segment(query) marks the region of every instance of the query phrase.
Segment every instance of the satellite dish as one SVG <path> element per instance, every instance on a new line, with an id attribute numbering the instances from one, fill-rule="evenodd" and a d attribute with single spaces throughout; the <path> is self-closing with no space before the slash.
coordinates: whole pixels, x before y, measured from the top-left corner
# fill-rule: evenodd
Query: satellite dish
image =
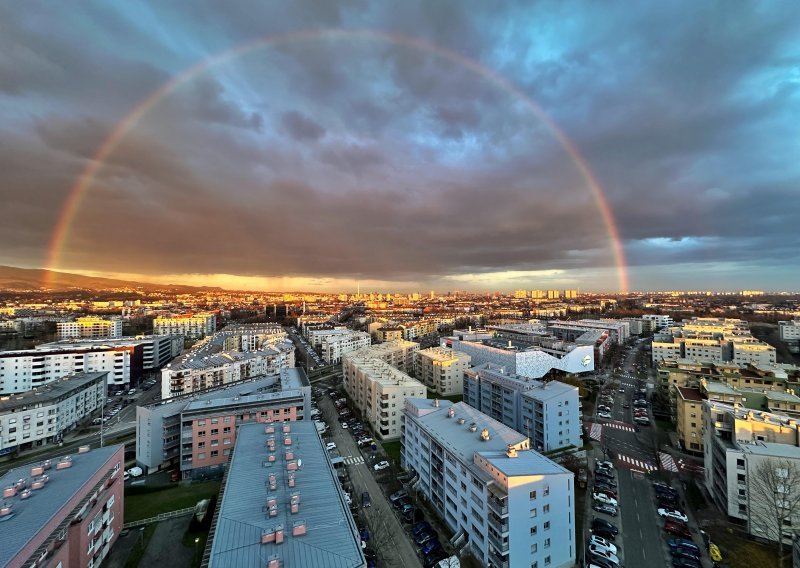
<path id="1" fill-rule="evenodd" d="M 297 464 L 297 465 L 299 469 L 302 465 L 302 460 L 300 459 L 298 459 Z"/>

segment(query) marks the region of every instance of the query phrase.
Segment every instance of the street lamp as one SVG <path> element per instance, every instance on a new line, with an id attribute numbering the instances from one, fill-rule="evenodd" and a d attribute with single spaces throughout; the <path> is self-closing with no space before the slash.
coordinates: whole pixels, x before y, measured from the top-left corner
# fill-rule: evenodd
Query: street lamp
<path id="1" fill-rule="evenodd" d="M 193 565 L 196 563 L 198 548 L 199 543 L 200 539 L 199 537 L 196 537 L 194 541 L 195 545 L 195 550 L 193 560 Z"/>

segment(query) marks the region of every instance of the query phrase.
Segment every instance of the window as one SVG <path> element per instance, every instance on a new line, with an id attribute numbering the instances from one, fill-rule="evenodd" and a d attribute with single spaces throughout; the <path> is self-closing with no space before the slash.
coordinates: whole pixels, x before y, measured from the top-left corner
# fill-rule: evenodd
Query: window
<path id="1" fill-rule="evenodd" d="M 213 440 L 211 440 L 211 445 L 212 447 L 220 445 L 219 444 L 219 440 L 215 439 Z"/>
<path id="2" fill-rule="evenodd" d="M 198 454 L 198 460 L 202 460 L 206 459 L 206 453 L 203 452 Z"/>
<path id="3" fill-rule="evenodd" d="M 545 548 L 549 548 L 550 546 L 550 538 L 548 538 L 544 540 L 544 546 Z"/>
<path id="4" fill-rule="evenodd" d="M 223 445 L 230 445 L 231 441 L 231 439 L 229 438 L 224 438 L 223 441 Z"/>
<path id="5" fill-rule="evenodd" d="M 530 511 L 530 518 L 535 518 L 537 515 L 537 510 L 536 508 L 532 508 Z"/>
<path id="6" fill-rule="evenodd" d="M 206 431 L 199 431 L 198 433 L 198 437 L 205 437 L 206 435 Z"/>
<path id="7" fill-rule="evenodd" d="M 218 450 L 212 450 L 209 456 L 213 458 L 218 456 L 219 452 Z"/>
<path id="8" fill-rule="evenodd" d="M 549 486 L 545 486 L 544 488 L 543 495 L 546 496 L 544 497 L 549 496 Z"/>
<path id="9" fill-rule="evenodd" d="M 544 531 L 545 530 L 549 530 L 550 528 L 550 521 L 546 521 L 543 526 Z"/>
<path id="10" fill-rule="evenodd" d="M 531 554 L 535 554 L 538 550 L 538 545 L 539 544 L 535 543 L 531 545 Z"/>
<path id="11" fill-rule="evenodd" d="M 230 449 L 224 449 L 223 451 L 223 455 L 226 456 L 228 456 L 230 453 Z"/>
<path id="12" fill-rule="evenodd" d="M 551 505 L 547 504 L 543 506 L 543 513 L 548 514 L 550 510 L 550 506 Z"/>
<path id="13" fill-rule="evenodd" d="M 204 426 L 206 425 L 206 421 L 204 419 L 202 420 L 198 420 L 198 426 Z"/>
<path id="14" fill-rule="evenodd" d="M 535 500 L 537 496 L 537 492 L 534 490 L 529 493 L 529 496 L 530 500 Z"/>
<path id="15" fill-rule="evenodd" d="M 218 435 L 219 430 L 217 429 L 212 429 L 211 431 L 211 435 L 214 436 L 214 435 Z"/>
<path id="16" fill-rule="evenodd" d="M 550 565 L 551 561 L 551 557 L 550 556 L 546 556 L 548 557 L 545 557 L 544 562 L 545 566 Z"/>
<path id="17" fill-rule="evenodd" d="M 197 447 L 200 449 L 205 448 L 206 444 L 205 441 L 201 441 L 200 443 L 199 441 Z"/>
<path id="18" fill-rule="evenodd" d="M 223 420 L 224 423 L 230 423 L 231 419 L 231 417 L 229 416 L 225 416 Z"/>
<path id="19" fill-rule="evenodd" d="M 226 434 L 231 432 L 231 427 L 224 427 L 223 429 L 223 433 Z"/>
<path id="20" fill-rule="evenodd" d="M 211 420 L 211 424 L 217 424 L 218 422 L 218 418 L 212 418 Z"/>
<path id="21" fill-rule="evenodd" d="M 536 535 L 538 531 L 538 527 L 535 525 L 531 527 L 530 532 L 531 535 Z"/>

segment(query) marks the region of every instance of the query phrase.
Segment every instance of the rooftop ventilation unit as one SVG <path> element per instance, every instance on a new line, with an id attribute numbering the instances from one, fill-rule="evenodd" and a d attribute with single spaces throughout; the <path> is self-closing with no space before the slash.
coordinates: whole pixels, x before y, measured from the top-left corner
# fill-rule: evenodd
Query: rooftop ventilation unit
<path id="1" fill-rule="evenodd" d="M 78 453 L 81 454 L 89 452 L 91 448 L 90 447 L 89 445 L 83 445 L 85 446 L 80 446 L 78 449 Z"/>
<path id="2" fill-rule="evenodd" d="M 483 441 L 489 441 L 490 437 L 490 436 L 489 432 L 487 428 L 483 428 L 480 435 L 480 439 Z"/>
<path id="3" fill-rule="evenodd" d="M 10 487 L 6 487 L 3 491 L 3 498 L 10 498 L 15 496 L 17 492 L 17 490 L 15 486 L 8 486 Z"/>
<path id="4" fill-rule="evenodd" d="M 465 419 L 463 418 L 459 418 L 458 417 L 457 422 L 459 425 L 463 425 L 465 423 Z"/>
<path id="5" fill-rule="evenodd" d="M 439 399 L 433 399 L 432 403 L 433 407 L 437 407 L 437 409 L 440 405 Z"/>
<path id="6" fill-rule="evenodd" d="M 4 503 L 0 508 L 0 518 L 9 517 L 14 514 L 13 513 L 13 509 L 11 504 L 6 504 Z"/>
<path id="7" fill-rule="evenodd" d="M 31 473 L 29 474 L 33 477 L 39 476 L 43 474 L 44 470 L 45 469 L 41 466 L 35 466 L 31 468 Z"/>
<path id="8" fill-rule="evenodd" d="M 468 428 L 470 432 L 476 432 L 477 430 L 477 424 L 474 422 L 470 424 Z"/>
<path id="9" fill-rule="evenodd" d="M 32 493 L 30 489 L 25 489 L 20 493 L 19 498 L 22 500 L 28 499 L 31 495 Z"/>
<path id="10" fill-rule="evenodd" d="M 70 456 L 67 456 L 62 458 L 57 462 L 56 466 L 56 470 L 59 470 L 68 468 L 72 466 L 72 460 Z"/>
<path id="11" fill-rule="evenodd" d="M 517 456 L 517 451 L 514 447 L 514 446 L 510 444 L 508 445 L 507 446 L 506 455 L 510 458 L 516 458 Z"/>
<path id="12" fill-rule="evenodd" d="M 455 412 L 453 408 L 451 406 L 448 410 L 447 415 L 448 418 L 453 418 L 455 414 Z"/>

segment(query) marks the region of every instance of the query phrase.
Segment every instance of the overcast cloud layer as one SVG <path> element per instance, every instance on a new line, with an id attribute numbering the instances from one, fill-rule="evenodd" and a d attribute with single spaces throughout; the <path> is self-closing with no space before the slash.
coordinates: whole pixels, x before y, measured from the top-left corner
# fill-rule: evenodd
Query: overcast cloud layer
<path id="1" fill-rule="evenodd" d="M 420 42 L 460 55 L 501 76 L 538 104 L 575 144 L 601 183 L 619 228 L 634 289 L 723 288 L 798 289 L 800 270 L 800 5 L 785 2 L 741 3 L 520 2 L 497 5 L 484 2 L 208 2 L 187 3 L 0 3 L 0 162 L 3 221 L 0 225 L 0 264 L 43 268 L 54 226 L 71 187 L 96 150 L 132 108 L 181 71 L 213 55 L 260 38 L 317 29 L 374 30 L 377 35 L 307 34 L 219 62 L 173 90 L 135 125 L 106 160 L 82 202 L 56 269 L 221 283 L 231 274 L 230 285 L 334 289 L 357 280 L 394 288 L 478 289 L 559 286 L 615 291 L 619 281 L 607 229 L 585 180 L 551 131 L 522 101 L 483 74 Z"/>

